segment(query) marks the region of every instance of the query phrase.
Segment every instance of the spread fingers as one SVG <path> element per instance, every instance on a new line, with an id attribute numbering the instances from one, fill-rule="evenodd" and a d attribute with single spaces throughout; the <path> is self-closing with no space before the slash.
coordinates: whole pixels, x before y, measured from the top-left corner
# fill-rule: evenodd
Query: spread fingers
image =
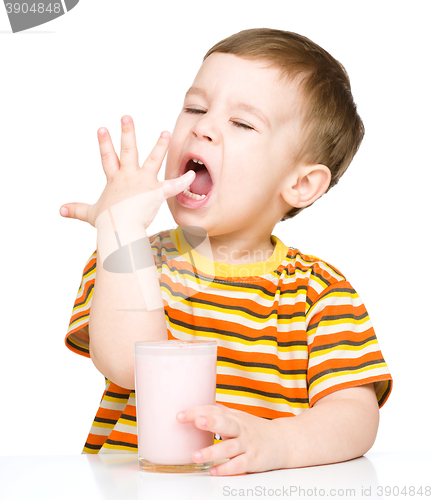
<path id="1" fill-rule="evenodd" d="M 161 133 L 156 144 L 143 164 L 143 169 L 144 169 L 153 176 L 157 175 L 160 169 L 163 162 L 165 156 L 168 150 L 171 138 L 171 134 L 165 131 Z"/>
<path id="2" fill-rule="evenodd" d="M 122 132 L 121 139 L 120 162 L 121 168 L 127 170 L 134 170 L 138 168 L 138 152 L 136 144 L 136 140 L 134 124 L 132 118 L 126 114 L 121 120 Z"/>
<path id="3" fill-rule="evenodd" d="M 112 177 L 119 168 L 120 167 L 119 160 L 113 146 L 109 132 L 106 128 L 103 127 L 98 130 L 98 139 L 100 150 L 102 164 L 104 172 L 107 178 L 107 180 Z"/>

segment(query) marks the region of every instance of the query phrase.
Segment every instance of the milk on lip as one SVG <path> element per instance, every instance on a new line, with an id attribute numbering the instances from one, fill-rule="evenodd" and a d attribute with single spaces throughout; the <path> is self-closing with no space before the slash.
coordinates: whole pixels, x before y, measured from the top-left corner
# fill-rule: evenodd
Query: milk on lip
<path id="1" fill-rule="evenodd" d="M 213 433 L 199 429 L 192 423 L 179 423 L 176 418 L 177 413 L 190 407 L 215 404 L 216 378 L 216 363 L 217 347 L 215 341 L 194 341 L 194 342 L 170 340 L 157 342 L 136 342 L 135 347 L 135 366 L 138 449 L 139 460 L 154 464 L 181 466 L 193 463 L 192 453 L 213 444 Z"/>

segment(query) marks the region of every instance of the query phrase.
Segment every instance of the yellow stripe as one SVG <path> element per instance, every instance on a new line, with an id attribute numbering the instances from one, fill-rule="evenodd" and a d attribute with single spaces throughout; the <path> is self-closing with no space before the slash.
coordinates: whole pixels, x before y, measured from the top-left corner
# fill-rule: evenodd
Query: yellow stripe
<path id="1" fill-rule="evenodd" d="M 88 281 L 88 277 L 91 276 L 96 273 L 96 267 L 95 267 L 92 269 L 82 277 L 82 280 L 79 289 L 77 293 L 77 300 L 82 293 L 83 287 L 87 282 Z M 92 256 L 88 261 L 85 266 L 86 267 L 87 267 L 91 260 L 94 258 L 93 255 Z M 96 261 L 95 259 L 95 263 L 96 265 Z"/>
<path id="2" fill-rule="evenodd" d="M 93 295 L 93 288 L 88 295 L 87 300 L 83 303 L 74 307 L 72 312 L 71 316 L 81 311 L 79 310 L 86 310 L 88 307 L 88 305 Z M 81 321 L 82 321 L 83 318 L 82 317 L 78 320 Z"/>
<path id="3" fill-rule="evenodd" d="M 178 251 L 188 262 L 193 261 L 198 269 L 203 269 L 205 274 L 218 277 L 245 277 L 270 274 L 275 270 L 287 254 L 289 249 L 279 238 L 274 235 L 271 236 L 271 241 L 274 246 L 274 250 L 270 258 L 266 260 L 258 262 L 233 265 L 225 262 L 210 260 L 205 257 L 192 248 L 185 237 L 183 230 L 178 226 L 176 229 L 169 232 L 173 239 L 174 232 Z"/>
<path id="4" fill-rule="evenodd" d="M 389 380 L 383 380 L 379 381 L 375 382 L 375 384 L 376 388 L 378 384 L 379 390 L 377 393 L 377 399 L 380 400 L 381 400 L 384 394 L 388 388 L 388 386 L 390 382 Z"/>
<path id="5" fill-rule="evenodd" d="M 340 344 L 336 346 L 332 347 L 328 349 L 324 349 L 319 351 L 315 351 L 310 354 L 310 358 L 319 357 L 323 355 L 328 354 L 334 351 L 351 351 L 355 352 L 360 351 L 369 346 L 374 344 L 378 345 L 376 338 L 370 341 L 363 344 L 359 346 L 355 346 Z"/>
<path id="6" fill-rule="evenodd" d="M 344 318 L 337 320 L 321 320 L 317 326 L 312 329 L 308 331 L 308 337 L 314 335 L 319 327 L 320 327 L 349 324 L 347 325 L 362 325 L 370 321 L 370 319 L 368 315 L 361 319 Z M 341 328 L 339 331 L 341 332 Z"/>
<path id="7" fill-rule="evenodd" d="M 85 446 L 84 445 L 83 451 L 89 454 L 98 454 L 99 452 L 99 450 L 96 450 L 88 448 Z"/>
<path id="8" fill-rule="evenodd" d="M 281 374 L 278 370 L 269 368 L 261 367 L 255 367 L 238 365 L 234 363 L 226 362 L 221 362 L 217 361 L 217 366 L 222 367 L 222 366 L 235 369 L 240 370 L 246 373 L 252 373 L 250 372 L 259 373 L 265 373 L 275 375 L 280 378 L 286 380 L 300 380 L 305 379 L 305 374 Z M 261 383 L 272 383 L 274 382 L 264 381 Z M 225 376 L 230 376 L 225 374 L 221 374 Z"/>
<path id="9" fill-rule="evenodd" d="M 190 293 L 190 296 L 201 294 L 201 299 L 209 300 L 213 304 L 203 304 L 199 302 L 194 302 L 194 311 L 212 311 L 212 318 L 217 321 L 230 321 L 234 317 L 234 323 L 239 323 L 239 318 L 243 318 L 259 325 L 265 324 L 267 322 L 276 322 L 278 319 L 278 313 L 274 313 L 266 315 L 262 318 L 257 317 L 254 313 L 255 311 L 248 312 L 241 309 L 242 305 L 239 303 L 238 308 L 232 308 L 217 302 L 218 298 L 215 294 L 208 292 L 198 292 Z M 251 294 L 251 300 L 256 301 L 258 295 L 268 302 L 262 305 L 263 309 L 273 307 L 274 300 L 269 300 L 263 293 L 255 291 L 243 291 L 244 295 Z M 279 319 L 278 324 L 285 325 L 292 325 L 298 323 L 304 325 L 304 317 L 296 316 L 289 318 Z M 163 293 L 171 299 L 167 302 L 180 302 L 189 306 L 189 303 L 184 298 L 172 295 L 168 289 L 163 289 Z M 242 300 L 248 300 L 248 297 L 243 297 Z M 282 305 L 287 308 L 291 305 Z M 269 326 L 274 328 L 274 323 Z M 203 293 L 207 295 L 204 298 Z M 215 288 L 212 284 L 211 288 Z M 297 296 L 292 298 L 296 299 Z M 199 316 L 198 312 L 196 315 Z"/>
<path id="10" fill-rule="evenodd" d="M 87 319 L 88 319 L 90 312 L 90 310 L 87 314 L 82 316 L 76 320 L 71 323 L 68 329 L 69 336 L 70 335 L 72 335 L 69 332 L 75 329 L 77 325 Z"/>
<path id="11" fill-rule="evenodd" d="M 309 406 L 308 404 L 304 403 L 289 402 L 285 399 L 281 397 L 278 398 L 265 396 L 259 394 L 242 391 L 238 391 L 216 388 L 216 394 L 221 394 L 232 395 L 241 398 L 243 397 L 251 399 L 256 399 L 267 402 L 286 405 L 290 408 L 304 408 Z M 238 405 L 239 404 L 243 404 L 240 398 Z"/>
<path id="12" fill-rule="evenodd" d="M 310 391 L 318 385 L 319 385 L 323 382 L 332 378 L 348 375 L 358 374 L 363 372 L 367 374 L 369 371 L 378 369 L 379 368 L 387 368 L 386 363 L 379 363 L 372 365 L 356 370 L 339 371 L 337 372 L 329 373 L 323 376 L 316 380 L 310 385 L 309 390 Z M 344 381 L 341 382 L 344 383 Z"/>
<path id="13" fill-rule="evenodd" d="M 121 398 L 117 398 L 105 395 L 103 398 L 104 401 L 107 401 L 117 403 L 124 404 L 126 405 L 128 401 L 125 399 Z"/>
<path id="14" fill-rule="evenodd" d="M 137 452 L 137 448 L 133 445 L 130 446 L 130 447 L 122 445 L 112 445 L 107 443 L 103 443 L 105 444 L 101 447 L 104 448 L 129 451 Z"/>
<path id="15" fill-rule="evenodd" d="M 173 336 L 181 332 L 185 334 L 190 335 L 193 337 L 208 338 L 212 340 L 221 340 L 232 343 L 236 345 L 240 345 L 249 346 L 254 345 L 267 346 L 276 347 L 278 342 L 271 340 L 262 340 L 258 341 L 254 339 L 249 340 L 247 339 L 241 339 L 232 337 L 228 337 L 214 333 L 210 333 L 203 331 L 197 326 L 190 328 L 181 326 L 181 325 L 171 323 L 168 319 L 170 325 L 174 331 Z M 282 347 L 278 347 L 278 352 L 282 353 L 289 352 L 306 352 L 308 348 L 305 346 L 292 346 Z"/>
<path id="16" fill-rule="evenodd" d="M 123 423 L 121 424 L 127 425 L 132 427 L 136 427 L 136 422 L 132 421 L 127 419 L 119 418 L 118 423 Z"/>
<path id="17" fill-rule="evenodd" d="M 74 345 L 77 349 L 80 348 L 88 350 L 89 348 L 88 344 L 83 343 L 79 342 L 77 338 L 76 338 L 73 333 L 72 335 L 68 336 L 68 339 L 70 343 Z"/>
<path id="18" fill-rule="evenodd" d="M 314 308 L 312 309 L 310 308 L 306 316 L 308 319 L 308 317 L 311 313 L 312 310 L 316 310 L 316 309 L 321 302 L 336 297 L 346 297 L 354 300 L 359 298 L 358 294 L 356 292 L 354 293 L 349 291 L 349 288 L 348 290 L 344 292 L 340 291 L 333 291 L 327 294 L 322 297 L 317 301 L 314 304 Z M 349 306 L 352 304 L 346 304 Z"/>
<path id="19" fill-rule="evenodd" d="M 356 325 L 360 325 L 364 324 L 370 320 L 369 316 L 367 315 L 362 318 L 346 318 L 327 320 L 321 320 L 320 324 L 323 325 L 339 325 L 347 323 Z"/>
<path id="20" fill-rule="evenodd" d="M 105 423 L 94 421 L 92 425 L 92 426 L 96 427 L 107 428 L 114 428 L 115 424 L 116 423 Z"/>
<path id="21" fill-rule="evenodd" d="M 216 281 L 209 281 L 204 279 L 200 280 L 200 276 L 199 274 L 195 280 L 193 276 L 187 276 L 179 272 L 179 270 L 171 267 L 169 270 L 171 276 L 176 276 L 184 282 L 181 286 L 184 291 L 186 290 L 186 285 L 192 284 L 188 287 L 188 291 L 190 288 L 194 294 L 209 294 L 207 295 L 212 301 L 212 296 L 216 296 L 220 301 L 223 295 L 218 295 L 217 291 L 227 291 L 227 285 Z M 269 298 L 269 295 L 265 293 L 267 290 L 266 284 L 259 282 L 245 284 L 248 287 L 242 287 L 242 291 L 236 287 L 236 283 L 233 283 L 233 290 L 237 292 L 241 292 L 242 296 L 239 300 L 247 300 L 251 297 L 255 301 L 257 296 L 272 305 L 273 305 L 276 297 Z M 171 294 L 169 289 L 163 288 L 163 292 L 167 294 L 173 302 L 185 300 Z M 264 291 L 251 287 L 247 285 L 252 285 L 257 284 L 264 288 Z M 197 284 L 205 290 L 202 291 L 196 290 L 193 286 Z M 194 304 L 194 307 L 201 308 L 201 307 L 206 308 L 207 307 L 200 304 Z M 191 296 L 191 291 L 184 295 Z M 267 303 L 264 307 L 268 307 Z M 302 292 L 301 295 L 305 295 Z"/>
<path id="22" fill-rule="evenodd" d="M 322 288 L 326 288 L 327 286 L 326 282 L 325 281 L 323 277 L 322 279 L 320 275 L 315 275 L 311 273 L 310 278 L 310 280 L 314 281 Z M 308 271 L 311 272 L 311 269 Z"/>

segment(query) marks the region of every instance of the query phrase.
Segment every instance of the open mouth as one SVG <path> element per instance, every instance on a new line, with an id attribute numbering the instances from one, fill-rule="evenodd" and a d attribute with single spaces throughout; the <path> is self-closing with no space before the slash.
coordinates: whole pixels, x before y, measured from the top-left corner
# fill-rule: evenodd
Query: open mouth
<path id="1" fill-rule="evenodd" d="M 183 174 L 190 170 L 194 170 L 196 172 L 196 176 L 190 186 L 177 196 L 179 201 L 186 205 L 193 207 L 203 204 L 205 200 L 209 197 L 213 184 L 210 173 L 203 161 L 198 158 L 190 158 L 187 162 L 183 170 Z"/>

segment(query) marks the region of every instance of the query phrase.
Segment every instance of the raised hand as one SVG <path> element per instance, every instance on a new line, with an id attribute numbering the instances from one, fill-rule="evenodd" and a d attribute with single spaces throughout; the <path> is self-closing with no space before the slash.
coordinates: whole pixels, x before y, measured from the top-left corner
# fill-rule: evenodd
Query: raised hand
<path id="1" fill-rule="evenodd" d="M 191 184 L 196 174 L 191 170 L 176 179 L 165 180 L 161 182 L 156 178 L 168 149 L 171 137 L 170 132 L 162 132 L 155 146 L 141 167 L 139 167 L 134 124 L 131 116 L 124 116 L 121 121 L 122 127 L 120 161 L 116 153 L 107 129 L 101 128 L 97 131 L 103 169 L 107 179 L 107 183 L 98 201 L 92 205 L 84 203 L 67 203 L 60 208 L 61 215 L 87 222 L 95 227 L 97 217 L 111 207 L 116 206 L 121 217 L 141 224 L 146 228 L 151 224 L 161 205 L 166 199 L 181 192 Z"/>

